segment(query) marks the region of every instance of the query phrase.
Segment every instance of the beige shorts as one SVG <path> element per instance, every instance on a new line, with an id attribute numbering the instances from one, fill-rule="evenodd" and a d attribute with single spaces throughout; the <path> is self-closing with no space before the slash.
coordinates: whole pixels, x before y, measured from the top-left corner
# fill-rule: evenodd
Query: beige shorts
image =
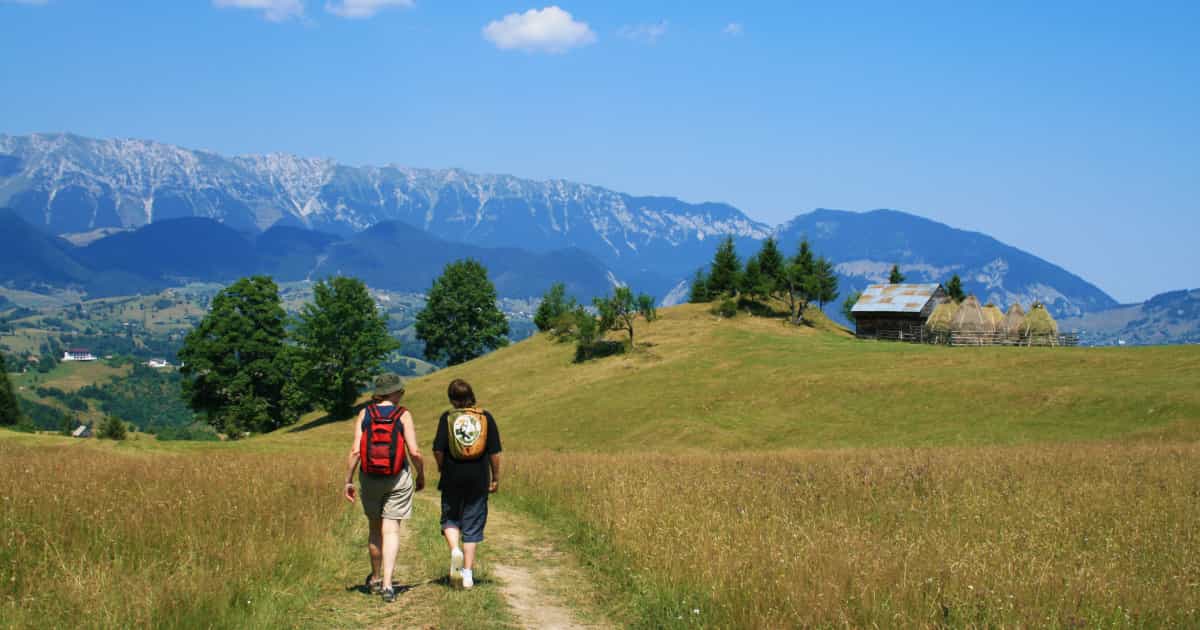
<path id="1" fill-rule="evenodd" d="M 360 494 L 364 512 L 369 519 L 381 518 L 395 520 L 405 520 L 410 518 L 412 513 L 412 501 L 414 490 L 414 484 L 407 465 L 398 475 L 387 477 L 372 476 L 359 472 Z"/>

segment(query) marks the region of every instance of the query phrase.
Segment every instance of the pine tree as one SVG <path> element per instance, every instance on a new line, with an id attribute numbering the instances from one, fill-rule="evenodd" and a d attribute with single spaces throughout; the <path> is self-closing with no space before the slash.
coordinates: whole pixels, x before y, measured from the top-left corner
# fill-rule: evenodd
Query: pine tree
<path id="1" fill-rule="evenodd" d="M 727 236 L 721 243 L 715 253 L 708 279 L 707 288 L 710 295 L 714 298 L 723 295 L 732 295 L 737 291 L 739 278 L 741 271 L 741 263 L 736 251 L 732 236 Z"/>
<path id="2" fill-rule="evenodd" d="M 535 313 L 534 322 L 538 330 L 542 332 L 548 331 L 565 315 L 574 310 L 576 303 L 576 299 L 566 297 L 566 288 L 564 284 L 556 281 L 544 295 Z"/>
<path id="3" fill-rule="evenodd" d="M 766 296 L 770 293 L 769 286 L 769 282 L 765 274 L 762 272 L 760 263 L 757 256 L 753 256 L 747 261 L 745 269 L 739 280 L 739 291 L 752 300 Z"/>
<path id="4" fill-rule="evenodd" d="M 653 322 L 657 317 L 657 312 L 654 305 L 654 300 L 650 295 L 640 294 L 635 298 L 632 290 L 628 287 L 615 287 L 613 294 L 604 298 L 597 298 L 593 301 L 600 315 L 600 330 L 625 330 L 629 336 L 629 348 L 634 346 L 634 323 L 640 314 L 648 323 Z"/>
<path id="5" fill-rule="evenodd" d="M 766 295 L 772 295 L 778 292 L 785 290 L 787 282 L 785 273 L 786 263 L 783 256 L 778 247 L 777 243 L 773 237 L 768 237 L 764 242 L 757 256 L 759 267 L 765 281 Z"/>
<path id="6" fill-rule="evenodd" d="M 823 308 L 825 304 L 835 301 L 839 294 L 838 289 L 838 279 L 832 261 L 822 256 L 818 258 L 815 264 L 813 276 L 811 276 L 813 285 L 811 299 L 817 300 L 819 308 Z"/>
<path id="7" fill-rule="evenodd" d="M 807 239 L 802 239 L 796 255 L 786 264 L 784 271 L 784 276 L 789 309 L 793 321 L 798 321 L 808 302 L 815 298 L 815 292 L 819 290 L 819 284 L 814 281 L 815 262 L 813 253 Z"/>
<path id="8" fill-rule="evenodd" d="M 313 288 L 313 302 L 304 305 L 297 318 L 293 334 L 296 345 L 293 351 L 294 369 L 301 391 L 335 418 L 350 417 L 361 388 L 382 371 L 382 362 L 400 345 L 388 334 L 388 316 L 381 312 L 362 281 L 355 278 L 335 277 L 318 283 Z"/>
<path id="9" fill-rule="evenodd" d="M 957 303 L 961 303 L 966 297 L 961 280 L 957 274 L 954 274 L 945 287 L 948 297 Z"/>
<path id="10" fill-rule="evenodd" d="M 282 308 L 277 285 L 270 277 L 255 276 L 239 280 L 217 294 L 212 301 L 212 308 L 196 328 L 188 334 L 178 355 L 181 362 L 182 390 L 185 399 L 193 410 L 204 413 L 208 422 L 218 430 L 235 439 L 248 431 L 269 431 L 285 424 L 284 388 L 286 380 L 285 330 L 286 314 Z"/>
<path id="11" fill-rule="evenodd" d="M 0 352 L 0 426 L 14 426 L 20 424 L 24 417 L 17 398 L 12 388 L 7 371 L 5 357 Z"/>
<path id="12" fill-rule="evenodd" d="M 425 343 L 425 357 L 431 361 L 455 365 L 471 360 L 508 343 L 509 324 L 497 305 L 496 289 L 488 278 L 486 268 L 479 262 L 467 259 L 448 264 L 440 277 L 434 280 L 426 306 L 417 316 L 416 327 L 417 338 Z"/>
<path id="13" fill-rule="evenodd" d="M 903 273 L 899 270 L 898 265 L 894 264 L 890 272 L 889 279 L 889 284 L 900 284 L 904 283 L 906 278 Z"/>
<path id="14" fill-rule="evenodd" d="M 690 287 L 689 300 L 690 303 L 706 303 L 711 301 L 712 297 L 708 289 L 708 278 L 702 270 L 697 270 Z"/>

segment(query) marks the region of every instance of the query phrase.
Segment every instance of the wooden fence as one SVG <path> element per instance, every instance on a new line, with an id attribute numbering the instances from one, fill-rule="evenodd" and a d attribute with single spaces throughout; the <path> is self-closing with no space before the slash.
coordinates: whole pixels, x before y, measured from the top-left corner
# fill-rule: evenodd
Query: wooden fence
<path id="1" fill-rule="evenodd" d="M 877 330 L 870 334 L 857 334 L 858 338 L 915 343 L 941 344 L 959 347 L 1014 346 L 1073 347 L 1079 344 L 1078 334 L 1040 335 L 1032 335 L 1010 336 L 1003 332 L 966 332 L 936 333 L 921 324 L 897 328 Z"/>

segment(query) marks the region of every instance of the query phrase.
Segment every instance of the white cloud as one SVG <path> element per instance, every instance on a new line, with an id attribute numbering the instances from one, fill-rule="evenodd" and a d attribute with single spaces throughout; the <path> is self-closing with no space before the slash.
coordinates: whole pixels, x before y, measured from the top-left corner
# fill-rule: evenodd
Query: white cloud
<path id="1" fill-rule="evenodd" d="M 744 33 L 744 25 L 739 22 L 731 22 L 722 29 L 723 34 L 734 37 L 741 37 Z"/>
<path id="2" fill-rule="evenodd" d="M 649 44 L 654 44 L 668 31 L 668 24 L 665 20 L 652 24 L 624 25 L 618 31 L 618 35 L 624 38 Z"/>
<path id="3" fill-rule="evenodd" d="M 270 21 L 279 22 L 294 18 L 303 18 L 305 10 L 303 0 L 212 0 L 215 7 L 222 8 L 233 8 L 261 10 L 265 18 Z"/>
<path id="4" fill-rule="evenodd" d="M 415 4 L 415 0 L 334 0 L 325 3 L 325 11 L 344 18 L 357 19 L 363 19 L 372 17 L 382 10 L 391 7 L 411 8 Z"/>
<path id="5" fill-rule="evenodd" d="M 516 49 L 532 52 L 564 53 L 571 48 L 590 44 L 596 41 L 596 35 L 585 22 L 577 21 L 567 12 L 556 6 L 550 6 L 540 10 L 532 9 L 522 14 L 513 13 L 491 22 L 483 28 L 483 37 L 502 50 Z"/>

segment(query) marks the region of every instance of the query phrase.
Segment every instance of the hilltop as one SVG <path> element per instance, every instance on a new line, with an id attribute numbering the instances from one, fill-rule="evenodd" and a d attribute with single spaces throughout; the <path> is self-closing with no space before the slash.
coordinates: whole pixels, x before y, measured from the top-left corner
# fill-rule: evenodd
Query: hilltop
<path id="1" fill-rule="evenodd" d="M 958 348 L 858 341 L 828 322 L 820 328 L 787 326 L 779 319 L 744 316 L 722 321 L 709 313 L 707 305 L 686 305 L 660 310 L 660 321 L 640 325 L 636 352 L 580 364 L 573 363 L 573 347 L 539 335 L 460 366 L 449 368 L 410 383 L 407 404 L 415 412 L 422 435 L 430 435 L 437 415 L 444 407 L 444 387 L 458 376 L 474 383 L 481 399 L 501 420 L 507 446 L 521 450 L 696 452 L 728 448 L 747 450 L 881 446 L 958 446 L 1103 439 L 1182 426 L 1193 432 L 1200 409 L 1200 350 L 1186 347 L 1129 348 Z M 348 429 L 340 423 L 319 428 L 318 434 L 340 442 Z"/>

